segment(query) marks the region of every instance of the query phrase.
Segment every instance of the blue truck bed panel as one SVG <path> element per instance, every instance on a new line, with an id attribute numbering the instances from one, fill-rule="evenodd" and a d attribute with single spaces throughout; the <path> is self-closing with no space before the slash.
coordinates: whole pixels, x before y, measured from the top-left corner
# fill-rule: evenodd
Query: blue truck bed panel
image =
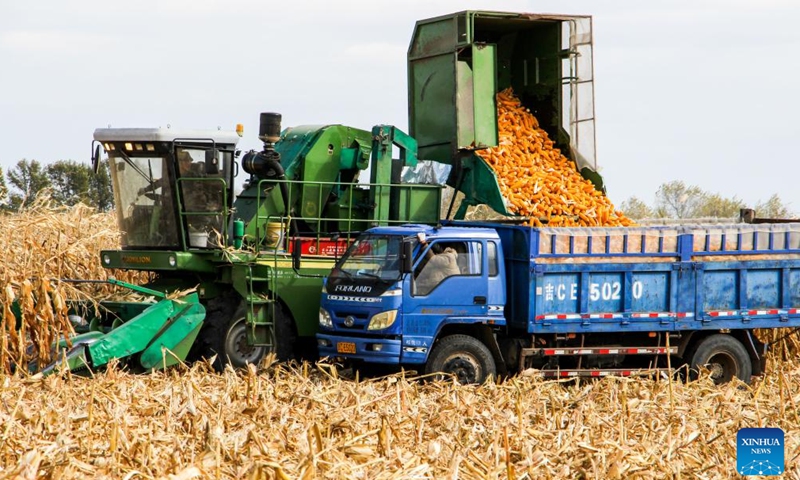
<path id="1" fill-rule="evenodd" d="M 800 326 L 800 224 L 608 228 L 538 228 L 492 224 L 500 236 L 505 256 L 508 286 L 506 313 L 510 329 L 534 334 L 719 329 L 765 328 Z"/>

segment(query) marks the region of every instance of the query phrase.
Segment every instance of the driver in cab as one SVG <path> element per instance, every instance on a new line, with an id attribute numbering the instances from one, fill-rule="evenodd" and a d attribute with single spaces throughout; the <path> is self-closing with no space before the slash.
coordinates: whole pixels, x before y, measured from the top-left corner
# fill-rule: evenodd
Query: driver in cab
<path id="1" fill-rule="evenodd" d="M 460 274 L 460 269 L 458 265 L 458 254 L 456 250 L 449 246 L 444 248 L 439 244 L 434 244 L 426 253 L 426 261 L 422 269 L 418 274 L 415 281 L 416 285 L 417 293 L 424 295 L 428 293 L 447 277 Z M 423 248 L 428 245 L 424 234 L 420 232 L 417 236 Z"/>
<path id="2" fill-rule="evenodd" d="M 183 178 L 190 177 L 205 177 L 205 164 L 202 162 L 194 162 L 193 158 L 189 152 L 185 150 L 179 150 L 177 153 L 179 175 Z M 150 184 L 139 189 L 138 195 L 143 195 L 147 193 L 154 192 L 161 188 L 169 182 L 168 176 L 163 176 Z"/>

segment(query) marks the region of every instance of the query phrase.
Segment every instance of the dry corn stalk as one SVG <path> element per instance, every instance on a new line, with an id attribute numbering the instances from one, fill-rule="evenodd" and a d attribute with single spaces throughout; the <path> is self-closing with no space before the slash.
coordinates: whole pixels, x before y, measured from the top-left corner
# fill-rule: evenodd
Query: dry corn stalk
<path id="1" fill-rule="evenodd" d="M 359 382 L 338 379 L 320 370 L 279 365 L 272 368 L 215 374 L 204 364 L 141 376 L 112 369 L 89 378 L 51 376 L 44 378 L 0 377 L 0 478 L 246 479 L 442 478 L 595 479 L 727 479 L 736 477 L 736 434 L 741 427 L 781 427 L 785 433 L 786 479 L 798 479 L 800 446 L 800 364 L 796 359 L 768 368 L 767 374 L 748 389 L 736 382 L 717 387 L 707 375 L 697 381 L 669 383 L 645 378 L 607 378 L 599 381 L 562 383 L 522 375 L 481 386 L 459 386 L 450 381 L 417 382 L 402 374 Z"/>
<path id="2" fill-rule="evenodd" d="M 84 204 L 69 208 L 52 206 L 47 197 L 41 197 L 20 213 L 0 215 L 0 250 L 3 254 L 3 269 L 0 274 L 0 374 L 15 370 L 25 370 L 29 362 L 36 361 L 41 365 L 51 361 L 51 347 L 54 341 L 73 332 L 67 317 L 68 309 L 66 299 L 98 300 L 117 294 L 118 290 L 106 284 L 76 284 L 59 281 L 62 279 L 105 279 L 111 274 L 122 280 L 138 284 L 141 275 L 134 272 L 109 272 L 100 266 L 100 249 L 119 249 L 119 234 L 114 217 L 109 213 L 98 213 Z M 21 319 L 17 320 L 11 305 L 18 306 Z"/>
<path id="3" fill-rule="evenodd" d="M 615 210 L 609 199 L 578 172 L 573 162 L 565 157 L 539 125 L 537 120 L 514 95 L 510 87 L 497 94 L 499 146 L 477 152 L 494 170 L 497 175 L 501 192 L 510 204 L 508 210 L 518 215 L 531 217 L 531 225 L 541 225 L 540 219 L 546 220 L 548 226 L 627 226 L 633 223 L 620 212 Z"/>

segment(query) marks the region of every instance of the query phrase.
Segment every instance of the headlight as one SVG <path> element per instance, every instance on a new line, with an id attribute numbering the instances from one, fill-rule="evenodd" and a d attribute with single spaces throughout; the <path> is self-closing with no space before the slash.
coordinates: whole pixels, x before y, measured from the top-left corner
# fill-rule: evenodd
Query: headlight
<path id="1" fill-rule="evenodd" d="M 319 313 L 319 323 L 320 327 L 331 328 L 333 327 L 332 320 L 330 314 L 324 309 L 320 308 Z"/>
<path id="2" fill-rule="evenodd" d="M 175 256 L 171 255 L 168 258 L 169 265 L 172 267 L 175 267 L 177 263 L 176 260 Z"/>
<path id="3" fill-rule="evenodd" d="M 394 323 L 397 316 L 397 310 L 391 310 L 383 312 L 377 314 L 372 317 L 368 326 L 367 330 L 379 330 L 384 329 L 390 327 Z"/>
<path id="4" fill-rule="evenodd" d="M 111 259 L 109 255 L 108 254 L 104 254 L 103 257 L 103 261 L 105 265 L 110 265 L 111 261 Z"/>
<path id="5" fill-rule="evenodd" d="M 326 284 L 324 283 L 323 283 L 321 291 L 322 294 L 327 294 Z"/>

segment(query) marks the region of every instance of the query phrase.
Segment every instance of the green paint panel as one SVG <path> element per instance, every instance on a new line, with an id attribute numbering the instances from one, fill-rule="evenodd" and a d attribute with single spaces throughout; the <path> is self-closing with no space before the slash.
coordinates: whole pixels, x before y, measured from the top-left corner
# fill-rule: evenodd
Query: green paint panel
<path id="1" fill-rule="evenodd" d="M 456 47 L 458 40 L 457 24 L 455 18 L 448 16 L 430 20 L 424 23 L 417 23 L 413 36 L 415 40 L 411 45 L 408 56 L 413 59 L 427 57 L 447 53 L 451 53 Z"/>
<path id="2" fill-rule="evenodd" d="M 457 122 L 453 106 L 456 89 L 455 66 L 456 57 L 451 53 L 416 60 L 409 66 L 409 88 L 411 117 L 409 121 L 411 135 L 418 140 L 419 158 L 438 161 L 442 163 L 451 163 L 453 150 L 452 143 L 457 137 Z"/>
<path id="3" fill-rule="evenodd" d="M 154 342 L 165 345 L 176 345 L 186 337 L 186 331 L 174 325 L 184 323 L 194 325 L 199 319 L 201 323 L 205 316 L 205 309 L 199 302 L 197 294 L 191 294 L 179 299 L 171 299 L 163 300 L 149 307 L 139 315 L 111 331 L 89 346 L 90 355 L 94 367 L 103 366 L 113 359 L 126 357 L 140 352 L 151 346 Z M 161 359 L 160 344 L 158 358 Z"/>
<path id="4" fill-rule="evenodd" d="M 100 254 L 100 261 L 104 268 L 114 269 L 156 271 L 160 270 L 174 270 L 212 273 L 217 270 L 213 262 L 214 258 L 220 256 L 219 252 L 214 251 L 202 252 L 192 252 L 145 250 L 103 250 Z M 175 264 L 171 265 L 170 256 L 175 260 Z M 105 262 L 106 257 L 109 261 Z"/>
<path id="5" fill-rule="evenodd" d="M 474 118 L 474 142 L 475 148 L 491 147 L 498 144 L 496 94 L 496 46 L 489 44 L 478 44 L 472 46 L 473 77 L 473 90 L 472 94 Z"/>
<path id="6" fill-rule="evenodd" d="M 465 197 L 455 217 L 462 220 L 465 216 L 467 207 L 484 204 L 490 207 L 499 213 L 506 215 L 510 215 L 505 206 L 505 200 L 501 194 L 495 173 L 489 165 L 480 157 L 473 153 L 462 156 L 457 167 L 461 170 L 457 174 L 459 182 L 453 186 L 464 193 Z"/>
<path id="7" fill-rule="evenodd" d="M 142 353 L 140 359 L 141 366 L 148 370 L 152 369 L 165 368 L 185 360 L 191 347 L 199 332 L 205 317 L 205 312 L 195 308 L 203 306 L 197 305 L 191 306 L 179 316 L 173 316 L 158 335 Z"/>

